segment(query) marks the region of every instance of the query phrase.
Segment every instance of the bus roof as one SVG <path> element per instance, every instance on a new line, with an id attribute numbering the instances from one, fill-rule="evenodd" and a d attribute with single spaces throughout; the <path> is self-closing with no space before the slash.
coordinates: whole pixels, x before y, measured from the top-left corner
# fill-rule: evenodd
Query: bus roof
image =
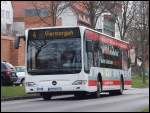
<path id="1" fill-rule="evenodd" d="M 123 42 L 127 44 L 128 44 L 130 43 L 123 40 L 119 39 L 116 38 L 101 32 L 99 32 L 90 28 L 83 26 L 54 26 L 52 27 L 41 27 L 29 28 L 25 30 L 27 31 L 32 30 L 43 29 L 47 29 L 60 28 L 80 28 L 84 30 L 88 29 L 88 30 L 101 34 L 109 37 L 109 38 Z"/>
<path id="2" fill-rule="evenodd" d="M 106 34 L 98 31 L 94 30 L 93 29 L 82 26 L 80 27 L 84 27 L 84 28 L 92 31 L 103 35 L 106 36 L 107 36 L 112 39 L 117 40 L 123 42 L 127 44 L 128 44 L 130 43 L 120 39 L 118 39 L 109 35 Z"/>

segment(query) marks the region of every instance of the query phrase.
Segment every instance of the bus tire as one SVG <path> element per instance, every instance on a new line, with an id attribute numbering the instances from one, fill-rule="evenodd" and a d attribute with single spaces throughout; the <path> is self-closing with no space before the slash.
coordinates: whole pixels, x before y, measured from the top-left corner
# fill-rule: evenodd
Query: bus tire
<path id="1" fill-rule="evenodd" d="M 123 76 L 121 76 L 120 81 L 120 90 L 118 92 L 119 95 L 122 95 L 123 94 L 124 86 L 124 81 Z"/>
<path id="2" fill-rule="evenodd" d="M 25 86 L 25 79 L 22 79 L 21 81 L 21 85 L 24 86 Z"/>
<path id="3" fill-rule="evenodd" d="M 45 100 L 51 100 L 52 95 L 49 93 L 41 93 L 42 98 Z"/>
<path id="4" fill-rule="evenodd" d="M 98 77 L 97 79 L 97 84 L 96 82 L 97 90 L 97 91 L 92 94 L 94 98 L 98 98 L 102 96 L 100 94 L 102 91 L 102 84 L 100 79 Z"/>

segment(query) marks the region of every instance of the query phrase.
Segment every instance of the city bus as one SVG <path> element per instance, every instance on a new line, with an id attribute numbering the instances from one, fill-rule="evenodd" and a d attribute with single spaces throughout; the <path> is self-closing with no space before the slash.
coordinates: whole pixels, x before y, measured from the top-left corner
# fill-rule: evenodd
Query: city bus
<path id="1" fill-rule="evenodd" d="M 111 94 L 122 94 L 123 90 L 131 88 L 131 70 L 129 60 L 129 44 L 126 42 L 107 35 L 105 34 L 89 28 L 81 26 L 75 27 L 50 27 L 30 28 L 26 30 L 24 36 L 16 36 L 16 50 L 19 46 L 19 42 L 22 37 L 26 42 L 25 55 L 26 75 L 25 80 L 25 89 L 27 93 L 39 93 L 45 100 L 49 100 L 52 96 L 60 94 L 73 94 L 78 97 L 84 97 L 85 95 L 89 95 L 95 97 L 100 97 L 103 92 L 108 92 Z"/>

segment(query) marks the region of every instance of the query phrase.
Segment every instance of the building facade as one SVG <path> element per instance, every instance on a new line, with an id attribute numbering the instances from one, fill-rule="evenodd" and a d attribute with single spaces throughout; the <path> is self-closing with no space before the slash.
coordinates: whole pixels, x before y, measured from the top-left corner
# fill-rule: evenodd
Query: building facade
<path id="1" fill-rule="evenodd" d="M 28 28 L 35 27 L 50 27 L 52 22 L 52 18 L 51 20 L 48 10 L 50 10 L 45 7 L 45 5 L 46 5 L 50 3 L 50 1 L 35 1 L 37 2 L 29 1 L 12 1 L 13 8 L 14 12 L 14 19 L 15 29 L 14 27 L 15 33 L 22 34 L 22 30 L 23 31 Z M 56 22 L 56 25 L 61 25 L 61 20 L 59 17 Z"/>
<path id="2" fill-rule="evenodd" d="M 25 45 L 23 41 L 21 41 L 20 47 L 17 51 L 14 47 L 14 43 L 15 39 L 14 34 L 15 36 L 14 30 L 13 15 L 14 15 L 13 12 L 12 2 L 10 1 L 1 1 L 1 61 L 5 61 L 10 63 L 14 65 L 14 66 L 17 65 L 24 65 L 24 47 Z"/>
<path id="3" fill-rule="evenodd" d="M 12 35 L 13 20 L 13 10 L 12 6 L 11 1 L 1 1 L 1 34 L 4 35 Z"/>
<path id="4" fill-rule="evenodd" d="M 83 11 L 79 8 L 75 7 L 77 6 L 74 6 L 66 8 L 63 12 L 59 17 L 61 18 L 62 22 L 62 24 L 60 25 L 65 26 L 81 26 L 79 25 L 83 26 L 90 27 L 90 23 L 89 18 L 84 11 Z"/>

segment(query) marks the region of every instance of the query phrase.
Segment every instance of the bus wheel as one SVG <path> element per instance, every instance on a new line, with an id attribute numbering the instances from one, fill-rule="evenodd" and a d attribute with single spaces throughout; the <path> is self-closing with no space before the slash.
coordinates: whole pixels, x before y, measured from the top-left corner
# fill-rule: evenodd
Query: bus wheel
<path id="1" fill-rule="evenodd" d="M 52 95 L 49 93 L 41 93 L 42 98 L 45 100 L 51 100 Z"/>
<path id="2" fill-rule="evenodd" d="M 23 86 L 25 86 L 25 79 L 22 79 L 21 84 Z"/>
<path id="3" fill-rule="evenodd" d="M 124 87 L 124 82 L 123 77 L 121 77 L 120 82 L 121 82 L 120 85 L 120 89 L 118 93 L 120 95 L 124 94 L 123 93 Z"/>
<path id="4" fill-rule="evenodd" d="M 97 91 L 93 93 L 93 97 L 96 98 L 97 98 L 101 97 L 100 92 L 102 92 L 102 87 L 101 83 L 99 79 L 97 79 L 97 84 L 96 82 L 97 90 Z"/>

